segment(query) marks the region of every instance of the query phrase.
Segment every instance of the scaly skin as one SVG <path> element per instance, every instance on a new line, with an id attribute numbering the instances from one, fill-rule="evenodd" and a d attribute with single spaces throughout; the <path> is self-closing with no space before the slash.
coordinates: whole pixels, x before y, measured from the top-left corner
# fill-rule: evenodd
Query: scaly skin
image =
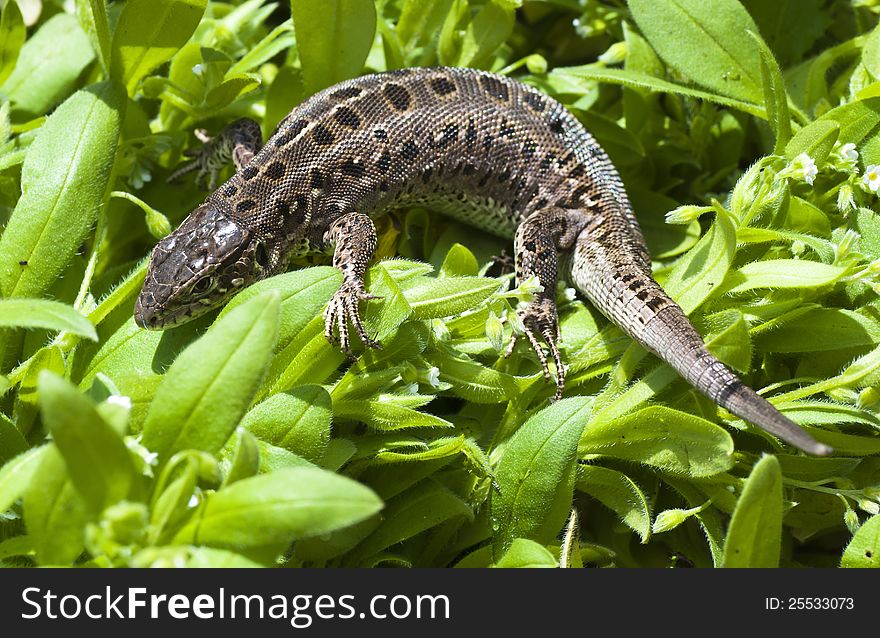
<path id="1" fill-rule="evenodd" d="M 326 335 L 350 355 L 349 321 L 365 345 L 378 347 L 363 329 L 357 304 L 368 296 L 362 279 L 377 244 L 372 218 L 393 206 L 424 203 L 468 224 L 514 240 L 517 281 L 536 275 L 545 289 L 520 313 L 527 337 L 549 378 L 549 359 L 555 362 L 558 398 L 564 390 L 564 368 L 557 345 L 560 332 L 553 294 L 558 275 L 562 275 L 605 315 L 719 405 L 805 451 L 819 455 L 831 453 L 742 382 L 709 352 L 685 315 L 652 278 L 648 249 L 617 171 L 596 141 L 562 105 L 536 90 L 508 78 L 469 69 L 427 68 L 365 76 L 342 83 L 314 95 L 288 115 L 262 148 L 253 122 L 240 120 L 208 144 L 196 160 L 176 173 L 194 171 L 213 182 L 222 163 L 231 157 L 239 170 L 187 218 L 182 226 L 156 245 L 135 313 L 139 325 L 156 330 L 184 321 L 222 304 L 247 285 L 283 270 L 290 256 L 334 249 L 334 264 L 343 272 L 343 284 L 325 310 Z"/>

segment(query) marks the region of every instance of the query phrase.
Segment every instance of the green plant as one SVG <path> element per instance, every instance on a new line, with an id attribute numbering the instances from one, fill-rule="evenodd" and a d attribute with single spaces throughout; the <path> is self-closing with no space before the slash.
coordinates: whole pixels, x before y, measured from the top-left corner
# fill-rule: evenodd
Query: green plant
<path id="1" fill-rule="evenodd" d="M 375 0 L 290 1 L 128 0 L 107 5 L 101 0 L 49 1 L 27 28 L 15 0 L 5 0 L 0 26 L 0 559 L 8 565 L 568 566 L 877 565 L 880 499 L 880 218 L 875 211 L 880 180 L 880 5 L 872 0 L 665 0 Z M 558 98 L 591 129 L 620 169 L 655 258 L 655 275 L 701 329 L 711 350 L 784 412 L 838 452 L 832 459 L 801 456 L 712 404 L 563 287 L 559 289 L 564 355 L 570 367 L 566 399 L 547 407 L 553 391 L 529 353 L 500 356 L 516 325 L 515 306 L 534 292 L 532 283 L 489 274 L 506 243 L 416 207 L 379 226 L 382 256 L 370 271 L 366 322 L 385 346 L 350 363 L 324 339 L 320 311 L 341 280 L 334 268 L 313 263 L 248 288 L 218 313 L 163 333 L 140 330 L 131 319 L 149 248 L 205 196 L 192 184 L 164 185 L 198 126 L 214 132 L 243 114 L 261 120 L 266 134 L 306 95 L 357 73 L 431 64 L 474 66 L 517 76 Z"/>

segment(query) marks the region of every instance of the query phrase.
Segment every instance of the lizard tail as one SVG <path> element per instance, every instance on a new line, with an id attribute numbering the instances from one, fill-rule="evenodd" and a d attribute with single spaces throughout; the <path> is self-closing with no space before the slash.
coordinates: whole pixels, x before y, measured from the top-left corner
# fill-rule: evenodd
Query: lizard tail
<path id="1" fill-rule="evenodd" d="M 707 350 L 701 337 L 682 310 L 652 278 L 646 267 L 640 267 L 635 260 L 622 254 L 627 250 L 619 245 L 607 246 L 592 240 L 582 233 L 575 247 L 575 255 L 571 262 L 571 281 L 598 309 L 636 341 L 661 358 L 697 389 L 730 412 L 810 454 L 826 456 L 833 452 L 832 448 L 816 440 L 738 378 L 734 373 Z"/>

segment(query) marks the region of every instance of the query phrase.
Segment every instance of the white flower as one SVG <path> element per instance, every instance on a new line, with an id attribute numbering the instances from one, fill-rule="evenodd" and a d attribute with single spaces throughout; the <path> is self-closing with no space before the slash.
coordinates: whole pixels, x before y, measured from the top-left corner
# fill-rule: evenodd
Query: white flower
<path id="1" fill-rule="evenodd" d="M 794 166 L 801 171 L 801 177 L 807 184 L 812 185 L 817 174 L 818 170 L 814 161 L 807 153 L 802 153 L 794 159 Z"/>
<path id="2" fill-rule="evenodd" d="M 196 76 L 201 77 L 204 73 L 204 67 L 201 63 L 197 64 L 192 67 L 192 71 Z"/>
<path id="3" fill-rule="evenodd" d="M 132 405 L 131 399 L 127 396 L 117 395 L 111 395 L 106 399 L 106 403 L 119 406 L 125 409 L 131 409 Z"/>
<path id="4" fill-rule="evenodd" d="M 418 383 L 413 383 L 408 385 L 401 388 L 401 394 L 409 394 L 411 395 L 418 394 L 419 388 Z"/>
<path id="5" fill-rule="evenodd" d="M 850 164 L 854 164 L 858 160 L 859 154 L 854 143 L 845 143 L 838 151 L 840 157 L 846 162 Z"/>
<path id="6" fill-rule="evenodd" d="M 870 165 L 866 167 L 865 175 L 863 177 L 863 182 L 869 190 L 876 193 L 880 187 L 880 166 L 876 165 Z"/>
<path id="7" fill-rule="evenodd" d="M 187 504 L 187 508 L 192 508 L 196 507 L 199 503 L 199 499 L 197 495 L 193 494 L 190 498 Z"/>
<path id="8" fill-rule="evenodd" d="M 432 366 L 428 371 L 428 382 L 431 386 L 435 388 L 439 387 L 440 383 L 439 376 L 439 368 Z"/>
<path id="9" fill-rule="evenodd" d="M 568 301 L 574 301 L 577 297 L 577 292 L 574 288 L 566 287 L 563 292 L 564 298 Z"/>

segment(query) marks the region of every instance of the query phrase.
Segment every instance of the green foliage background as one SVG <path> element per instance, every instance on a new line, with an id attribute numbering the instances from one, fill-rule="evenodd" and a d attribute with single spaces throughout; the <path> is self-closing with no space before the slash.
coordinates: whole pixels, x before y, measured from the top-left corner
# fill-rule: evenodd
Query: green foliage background
<path id="1" fill-rule="evenodd" d="M 876 195 L 880 182 L 880 4 L 874 0 L 608 0 L 315 0 L 218 2 L 201 0 L 5 0 L 0 23 L 0 560 L 4 565 L 177 566 L 877 566 L 880 556 L 880 308 L 880 228 Z M 527 349 L 499 356 L 516 325 L 515 306 L 534 292 L 489 269 L 506 244 L 419 208 L 394 212 L 380 222 L 382 257 L 369 272 L 368 326 L 386 346 L 349 362 L 322 337 L 321 310 L 341 279 L 327 264 L 310 263 L 247 289 L 220 312 L 162 334 L 137 329 L 131 317 L 149 249 L 206 195 L 193 184 L 165 184 L 199 126 L 215 133 L 236 117 L 255 117 L 268 135 L 289 110 L 316 90 L 364 72 L 437 64 L 481 67 L 520 78 L 561 100 L 599 139 L 621 171 L 654 255 L 656 276 L 683 306 L 713 351 L 784 412 L 838 452 L 834 458 L 806 458 L 716 407 L 562 286 L 558 294 L 569 379 L 566 399 L 547 407 L 552 392 Z"/>

